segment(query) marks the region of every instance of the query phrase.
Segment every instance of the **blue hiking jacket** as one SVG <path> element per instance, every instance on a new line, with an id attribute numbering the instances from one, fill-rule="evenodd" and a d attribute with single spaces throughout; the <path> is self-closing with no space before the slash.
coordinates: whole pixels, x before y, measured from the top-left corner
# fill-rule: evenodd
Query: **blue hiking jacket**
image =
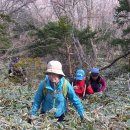
<path id="1" fill-rule="evenodd" d="M 40 106 L 42 106 L 42 111 L 46 113 L 47 112 L 53 108 L 54 107 L 56 108 L 56 112 L 54 114 L 55 117 L 59 117 L 66 112 L 67 108 L 67 103 L 66 99 L 63 94 L 62 89 L 64 82 L 64 78 L 63 76 L 60 80 L 60 82 L 56 85 L 55 89 L 56 87 L 56 93 L 57 91 L 55 98 L 55 104 L 54 101 L 54 94 L 50 94 L 53 92 L 54 92 L 54 87 L 53 83 L 48 79 L 50 78 L 46 78 L 46 80 L 42 80 L 37 91 L 35 95 L 33 104 L 32 109 L 32 115 L 37 115 L 37 111 L 39 110 Z M 76 94 L 75 93 L 73 88 L 69 82 L 67 80 L 67 96 L 68 98 L 74 106 L 79 114 L 81 118 L 83 118 L 84 110 L 83 106 L 80 100 Z M 44 96 L 43 91 L 43 87 L 46 87 L 47 89 L 47 93 L 45 97 Z M 46 86 L 44 86 L 44 82 L 46 81 Z"/>

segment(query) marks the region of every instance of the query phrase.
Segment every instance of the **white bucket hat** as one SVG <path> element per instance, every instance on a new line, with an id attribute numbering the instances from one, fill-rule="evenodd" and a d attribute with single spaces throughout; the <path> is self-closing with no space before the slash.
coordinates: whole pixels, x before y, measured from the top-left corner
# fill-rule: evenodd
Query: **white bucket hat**
<path id="1" fill-rule="evenodd" d="M 62 70 L 62 64 L 58 61 L 53 60 L 51 61 L 47 64 L 47 68 L 46 73 L 53 73 L 65 76 L 65 75 Z"/>

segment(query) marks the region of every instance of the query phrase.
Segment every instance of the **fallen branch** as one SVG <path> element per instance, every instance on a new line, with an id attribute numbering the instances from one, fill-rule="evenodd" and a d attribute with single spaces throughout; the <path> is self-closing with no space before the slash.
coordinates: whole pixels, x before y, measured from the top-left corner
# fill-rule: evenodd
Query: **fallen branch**
<path id="1" fill-rule="evenodd" d="M 127 53 L 117 58 L 110 64 L 102 68 L 100 68 L 100 72 L 102 70 L 104 70 L 110 67 L 115 63 L 122 58 L 123 58 L 130 54 L 130 51 L 127 52 Z"/>

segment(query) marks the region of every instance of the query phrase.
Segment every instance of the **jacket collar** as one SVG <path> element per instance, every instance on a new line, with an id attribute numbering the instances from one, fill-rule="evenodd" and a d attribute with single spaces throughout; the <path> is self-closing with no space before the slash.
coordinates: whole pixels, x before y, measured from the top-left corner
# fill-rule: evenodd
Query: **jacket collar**
<path id="1" fill-rule="evenodd" d="M 54 91 L 54 85 L 49 79 L 49 77 L 46 82 L 46 88 L 51 90 Z M 62 88 L 64 81 L 64 77 L 63 77 L 58 81 L 60 82 L 56 85 L 56 89 L 59 90 L 61 88 Z"/>

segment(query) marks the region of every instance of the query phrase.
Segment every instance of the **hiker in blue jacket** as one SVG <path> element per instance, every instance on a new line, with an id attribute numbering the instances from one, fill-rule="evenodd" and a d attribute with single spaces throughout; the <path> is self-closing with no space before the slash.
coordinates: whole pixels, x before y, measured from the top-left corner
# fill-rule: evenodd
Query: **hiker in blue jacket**
<path id="1" fill-rule="evenodd" d="M 31 119 L 33 120 L 37 114 L 38 110 L 39 110 L 40 106 L 42 106 L 41 111 L 41 113 L 52 112 L 53 110 L 54 116 L 54 117 L 58 119 L 58 121 L 63 121 L 64 115 L 67 109 L 67 102 L 66 97 L 68 97 L 68 98 L 74 106 L 81 118 L 82 120 L 84 117 L 84 109 L 82 104 L 80 100 L 77 95 L 76 95 L 72 86 L 71 85 L 64 77 L 65 76 L 62 70 L 62 66 L 60 62 L 52 60 L 47 64 L 47 68 L 46 73 L 48 76 L 43 80 L 41 82 L 34 98 L 34 100 L 31 112 Z"/>

